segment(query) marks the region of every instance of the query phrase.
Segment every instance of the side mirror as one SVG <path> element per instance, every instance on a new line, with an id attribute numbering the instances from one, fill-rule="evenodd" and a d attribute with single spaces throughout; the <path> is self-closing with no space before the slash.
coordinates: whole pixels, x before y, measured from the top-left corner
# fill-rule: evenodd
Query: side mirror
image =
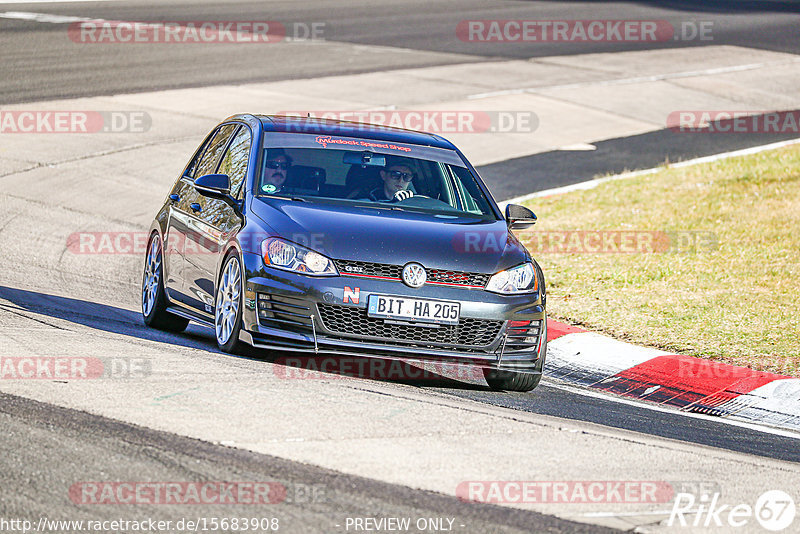
<path id="1" fill-rule="evenodd" d="M 194 186 L 197 192 L 206 197 L 218 199 L 222 200 L 238 210 L 239 204 L 230 194 L 230 180 L 227 174 L 209 174 L 197 178 L 194 182 Z"/>
<path id="2" fill-rule="evenodd" d="M 230 181 L 228 175 L 224 174 L 209 174 L 197 178 L 194 182 L 195 189 L 204 196 L 221 199 L 230 194 Z"/>
<path id="3" fill-rule="evenodd" d="M 531 210 L 523 206 L 512 204 L 507 204 L 505 211 L 507 225 L 509 229 L 524 229 L 536 223 L 537 217 Z"/>

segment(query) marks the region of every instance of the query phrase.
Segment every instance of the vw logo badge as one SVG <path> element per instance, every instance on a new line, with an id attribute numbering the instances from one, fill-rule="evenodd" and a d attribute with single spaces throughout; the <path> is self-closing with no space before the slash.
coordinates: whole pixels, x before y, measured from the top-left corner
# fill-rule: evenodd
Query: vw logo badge
<path id="1" fill-rule="evenodd" d="M 427 277 L 426 271 L 423 266 L 417 263 L 409 263 L 403 268 L 402 275 L 404 283 L 410 287 L 414 288 L 418 288 L 425 284 Z"/>

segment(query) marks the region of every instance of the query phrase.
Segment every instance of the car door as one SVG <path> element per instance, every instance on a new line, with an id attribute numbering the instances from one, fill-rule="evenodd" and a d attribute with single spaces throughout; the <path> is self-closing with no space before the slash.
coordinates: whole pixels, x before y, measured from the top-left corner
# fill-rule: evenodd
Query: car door
<path id="1" fill-rule="evenodd" d="M 171 301 L 180 301 L 184 288 L 184 250 L 188 217 L 187 213 L 193 191 L 193 184 L 194 174 L 210 142 L 218 132 L 216 128 L 206 138 L 195 153 L 171 191 L 168 200 L 168 214 L 163 248 L 165 288 Z"/>
<path id="2" fill-rule="evenodd" d="M 214 301 L 213 297 L 214 289 L 213 282 L 209 283 L 209 277 L 204 266 L 210 261 L 216 261 L 218 251 L 213 249 L 213 245 L 219 237 L 206 221 L 214 219 L 216 213 L 208 213 L 215 208 L 209 205 L 208 200 L 196 191 L 192 183 L 186 198 L 187 205 L 184 214 L 186 218 L 185 233 L 183 275 L 183 295 L 185 304 L 204 314 L 212 314 Z M 221 157 L 239 126 L 235 123 L 222 125 L 208 145 L 194 174 L 194 178 L 215 173 Z"/>
<path id="3" fill-rule="evenodd" d="M 231 236 L 242 227 L 242 218 L 228 203 L 222 200 L 203 197 L 201 201 L 202 209 L 200 217 L 203 223 L 197 230 L 201 238 L 198 244 L 203 252 L 198 257 L 197 289 L 205 294 L 210 293 L 212 305 L 214 301 L 214 289 L 216 285 L 216 272 L 220 253 L 224 244 L 228 242 Z M 231 194 L 234 198 L 242 199 L 244 186 L 252 142 L 252 137 L 249 127 L 242 125 L 234 135 L 220 161 L 217 173 L 228 175 L 231 186 Z"/>

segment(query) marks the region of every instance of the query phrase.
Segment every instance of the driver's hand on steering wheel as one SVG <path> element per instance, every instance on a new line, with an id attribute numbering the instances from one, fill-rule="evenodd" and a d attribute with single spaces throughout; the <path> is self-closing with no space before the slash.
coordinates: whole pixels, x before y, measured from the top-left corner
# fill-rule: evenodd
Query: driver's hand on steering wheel
<path id="1" fill-rule="evenodd" d="M 394 201 L 398 202 L 413 197 L 414 195 L 413 191 L 407 190 L 400 190 L 395 193 L 394 197 Z"/>

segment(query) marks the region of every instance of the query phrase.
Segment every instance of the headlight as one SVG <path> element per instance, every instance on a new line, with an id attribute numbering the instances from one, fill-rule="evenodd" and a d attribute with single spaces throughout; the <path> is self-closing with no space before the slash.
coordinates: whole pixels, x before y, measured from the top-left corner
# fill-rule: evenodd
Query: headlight
<path id="1" fill-rule="evenodd" d="M 538 279 L 536 275 L 534 267 L 531 263 L 526 263 L 519 266 L 496 273 L 490 279 L 486 287 L 487 292 L 488 291 L 504 294 L 527 293 L 538 290 Z"/>
<path id="2" fill-rule="evenodd" d="M 330 259 L 314 251 L 279 238 L 272 237 L 262 241 L 261 246 L 262 256 L 266 265 L 276 268 L 315 276 L 338 275 L 335 265 Z"/>

